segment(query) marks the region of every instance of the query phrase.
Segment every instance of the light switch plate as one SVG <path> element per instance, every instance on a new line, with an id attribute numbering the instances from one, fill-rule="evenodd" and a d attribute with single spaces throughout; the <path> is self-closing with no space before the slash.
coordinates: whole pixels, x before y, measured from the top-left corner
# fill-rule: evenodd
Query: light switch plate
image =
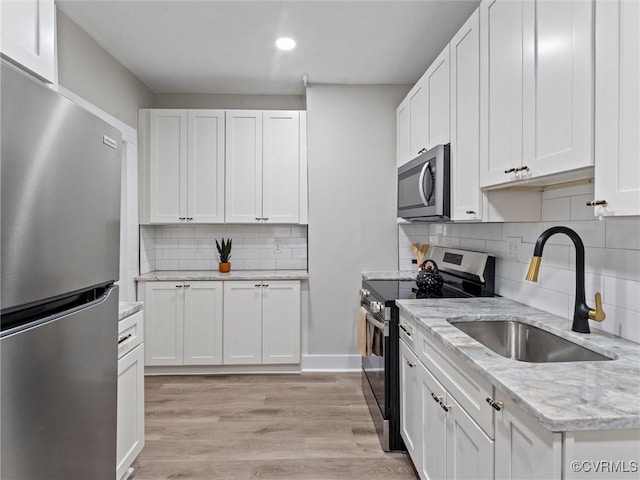
<path id="1" fill-rule="evenodd" d="M 521 237 L 507 237 L 507 258 L 513 260 L 519 260 L 519 255 L 521 243 Z"/>
<path id="2" fill-rule="evenodd" d="M 274 240 L 273 247 L 273 251 L 275 254 L 279 254 L 282 253 L 282 244 L 280 240 Z"/>

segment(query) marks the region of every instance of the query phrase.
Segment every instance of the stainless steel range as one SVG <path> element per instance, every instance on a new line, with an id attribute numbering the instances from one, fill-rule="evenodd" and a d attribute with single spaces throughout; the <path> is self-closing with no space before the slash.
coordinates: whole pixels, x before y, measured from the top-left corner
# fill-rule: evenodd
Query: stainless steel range
<path id="1" fill-rule="evenodd" d="M 484 253 L 434 246 L 430 251 L 429 259 L 436 264 L 442 277 L 442 288 L 434 291 L 418 288 L 414 277 L 397 280 L 363 280 L 360 292 L 361 305 L 367 310 L 367 325 L 371 333 L 370 340 L 375 343 L 371 356 L 362 356 L 362 382 L 363 390 L 384 451 L 406 450 L 400 435 L 399 368 L 399 342 L 398 309 L 395 304 L 396 299 L 437 298 L 465 298 L 483 296 L 494 296 L 495 266 L 495 257 Z"/>

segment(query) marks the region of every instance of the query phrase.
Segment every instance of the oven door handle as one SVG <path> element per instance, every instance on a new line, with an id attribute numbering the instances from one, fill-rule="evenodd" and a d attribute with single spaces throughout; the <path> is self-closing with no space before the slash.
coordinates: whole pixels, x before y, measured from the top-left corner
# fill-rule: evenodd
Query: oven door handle
<path id="1" fill-rule="evenodd" d="M 424 190 L 424 181 L 427 170 L 430 169 L 430 163 L 428 160 L 424 165 L 421 171 L 419 178 L 419 193 L 423 202 L 425 206 L 429 206 L 429 200 L 426 195 L 426 193 Z"/>
<path id="2" fill-rule="evenodd" d="M 376 328 L 383 331 L 385 337 L 389 337 L 389 329 L 388 325 L 382 322 L 381 322 L 374 317 L 368 313 L 366 315 L 366 319 L 368 323 L 370 323 Z"/>

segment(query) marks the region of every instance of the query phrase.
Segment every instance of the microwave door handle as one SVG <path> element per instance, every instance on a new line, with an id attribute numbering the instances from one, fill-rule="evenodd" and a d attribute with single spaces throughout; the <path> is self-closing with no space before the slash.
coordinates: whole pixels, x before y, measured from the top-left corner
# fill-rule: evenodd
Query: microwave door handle
<path id="1" fill-rule="evenodd" d="M 424 165 L 421 171 L 419 179 L 419 192 L 422 200 L 425 206 L 428 205 L 428 200 L 424 191 L 424 181 L 427 170 L 430 166 L 430 162 L 429 161 L 424 164 Z"/>

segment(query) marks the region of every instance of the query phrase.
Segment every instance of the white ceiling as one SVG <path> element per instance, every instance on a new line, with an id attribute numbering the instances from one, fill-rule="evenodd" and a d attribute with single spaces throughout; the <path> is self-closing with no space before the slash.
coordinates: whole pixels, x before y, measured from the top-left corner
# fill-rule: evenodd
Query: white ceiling
<path id="1" fill-rule="evenodd" d="M 155 93 L 286 94 L 302 94 L 302 74 L 307 72 L 310 83 L 365 84 L 413 84 L 479 3 L 479 0 L 312 1 L 308 0 L 269 1 L 220 0 L 180 1 L 145 0 L 57 0 L 58 7 Z M 297 41 L 297 48 L 289 52 L 277 51 L 273 42 L 280 36 L 291 36 Z"/>

